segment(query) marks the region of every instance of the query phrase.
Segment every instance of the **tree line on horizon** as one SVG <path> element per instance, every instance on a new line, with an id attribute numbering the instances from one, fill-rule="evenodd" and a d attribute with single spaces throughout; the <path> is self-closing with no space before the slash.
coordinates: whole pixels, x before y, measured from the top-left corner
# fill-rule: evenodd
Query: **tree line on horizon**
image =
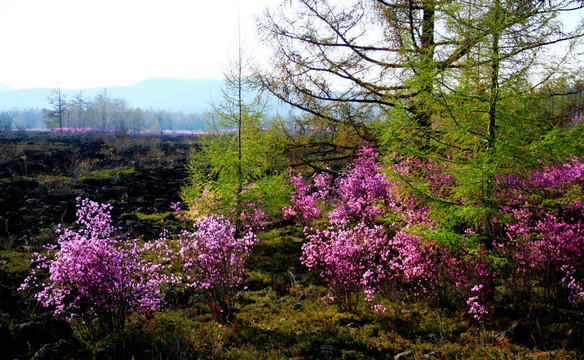
<path id="1" fill-rule="evenodd" d="M 102 130 L 115 130 L 121 132 L 129 132 L 140 133 L 146 131 L 158 133 L 163 130 L 200 130 L 204 123 L 204 114 L 176 112 L 159 109 L 147 109 L 135 108 L 124 99 L 111 96 L 105 88 L 92 99 L 85 97 L 81 89 L 72 99 L 67 98 L 60 88 L 53 88 L 47 97 L 47 107 L 41 109 L 33 108 L 4 110 L 0 112 L 0 131 L 15 129 L 44 129 L 67 128 L 92 128 Z"/>

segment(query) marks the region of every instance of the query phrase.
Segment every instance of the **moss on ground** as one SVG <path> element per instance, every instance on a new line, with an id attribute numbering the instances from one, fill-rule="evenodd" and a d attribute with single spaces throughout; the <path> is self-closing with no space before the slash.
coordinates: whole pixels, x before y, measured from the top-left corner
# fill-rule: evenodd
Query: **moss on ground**
<path id="1" fill-rule="evenodd" d="M 314 275 L 305 270 L 299 260 L 302 242 L 296 229 L 283 228 L 271 230 L 261 235 L 248 263 L 248 289 L 240 291 L 237 297 L 237 311 L 231 323 L 221 324 L 214 322 L 202 296 L 182 294 L 174 299 L 171 306 L 162 312 L 130 315 L 124 334 L 117 334 L 115 342 L 124 354 L 149 352 L 153 358 L 255 359 L 392 359 L 399 353 L 413 351 L 413 359 L 532 359 L 536 358 L 577 359 L 582 350 L 577 339 L 567 342 L 570 333 L 583 324 L 574 319 L 544 326 L 540 324 L 540 329 L 524 329 L 528 338 L 532 330 L 540 333 L 531 339 L 553 336 L 555 341 L 517 343 L 505 331 L 516 320 L 510 319 L 479 323 L 472 322 L 465 316 L 464 309 L 445 309 L 422 299 L 379 299 L 388 311 L 376 312 L 363 300 L 356 314 L 342 312 L 326 298 L 327 290 Z M 103 351 L 102 345 L 92 344 L 95 352 Z"/>
<path id="2" fill-rule="evenodd" d="M 30 273 L 30 263 L 31 255 L 30 253 L 13 250 L 0 250 L 0 278 L 7 283 L 21 283 Z"/>
<path id="3" fill-rule="evenodd" d="M 133 173 L 136 170 L 132 167 L 128 166 L 119 166 L 121 167 L 109 168 L 105 168 L 100 170 L 96 170 L 90 171 L 86 174 L 79 175 L 79 180 L 96 179 L 110 179 L 117 175 L 124 175 Z"/>

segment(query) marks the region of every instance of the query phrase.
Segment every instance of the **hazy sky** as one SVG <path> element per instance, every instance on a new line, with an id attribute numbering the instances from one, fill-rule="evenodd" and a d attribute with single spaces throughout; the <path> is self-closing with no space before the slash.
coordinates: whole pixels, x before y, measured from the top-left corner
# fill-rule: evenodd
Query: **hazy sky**
<path id="1" fill-rule="evenodd" d="M 221 78 L 226 65 L 225 60 L 236 41 L 238 17 L 248 42 L 255 52 L 261 53 L 261 48 L 252 44 L 256 34 L 253 19 L 253 14 L 260 14 L 267 5 L 275 6 L 279 0 L 0 0 L 0 83 L 16 88 L 48 87 L 81 88 L 121 85 L 129 85 L 151 77 L 166 76 L 194 79 L 210 77 Z"/>

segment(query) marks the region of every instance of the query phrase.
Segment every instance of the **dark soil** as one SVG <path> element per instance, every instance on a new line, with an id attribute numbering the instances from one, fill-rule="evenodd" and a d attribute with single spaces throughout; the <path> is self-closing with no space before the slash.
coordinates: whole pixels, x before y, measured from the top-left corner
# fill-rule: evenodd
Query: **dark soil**
<path id="1" fill-rule="evenodd" d="M 124 137 L 118 136 L 10 133 L 0 135 L 0 247 L 5 248 L 21 248 L 37 250 L 42 244 L 56 240 L 55 231 L 57 224 L 61 223 L 67 226 L 75 222 L 76 216 L 76 198 L 86 198 L 103 203 L 110 203 L 113 207 L 112 216 L 116 225 L 120 226 L 132 236 L 157 237 L 160 230 L 152 220 L 139 219 L 136 213 L 149 214 L 171 211 L 170 204 L 180 200 L 180 190 L 186 175 L 185 167 L 189 153 L 196 145 L 196 137 Z"/>
<path id="2" fill-rule="evenodd" d="M 123 234 L 147 239 L 157 237 L 162 227 L 161 220 L 146 215 L 169 212 L 172 203 L 180 200 L 180 189 L 185 180 L 188 155 L 197 145 L 197 139 L 192 137 L 124 137 L 120 136 L 13 133 L 0 133 L 0 250 L 23 252 L 39 251 L 45 245 L 57 241 L 56 229 L 58 224 L 75 228 L 77 198 L 87 198 L 102 203 L 109 203 L 113 206 L 112 219 Z M 62 319 L 53 317 L 51 312 L 26 299 L 27 295 L 17 290 L 25 275 L 8 278 L 3 270 L 8 261 L 0 256 L 0 359 L 82 359 L 92 357 L 72 335 L 70 324 Z M 167 224 L 173 215 L 165 215 Z"/>

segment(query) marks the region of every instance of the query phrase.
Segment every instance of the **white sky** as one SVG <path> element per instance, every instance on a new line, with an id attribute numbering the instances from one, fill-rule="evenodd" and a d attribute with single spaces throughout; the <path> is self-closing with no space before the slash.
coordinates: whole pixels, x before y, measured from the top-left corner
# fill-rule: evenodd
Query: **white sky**
<path id="1" fill-rule="evenodd" d="M 253 15 L 262 13 L 265 6 L 278 4 L 278 0 L 0 0 L 0 83 L 16 88 L 57 87 L 79 89 L 83 88 L 122 85 L 128 85 L 153 77 L 166 76 L 192 79 L 212 77 L 221 78 L 226 65 L 226 58 L 236 44 L 238 17 L 247 41 L 257 55 L 262 49 L 253 44 L 256 37 Z"/>

